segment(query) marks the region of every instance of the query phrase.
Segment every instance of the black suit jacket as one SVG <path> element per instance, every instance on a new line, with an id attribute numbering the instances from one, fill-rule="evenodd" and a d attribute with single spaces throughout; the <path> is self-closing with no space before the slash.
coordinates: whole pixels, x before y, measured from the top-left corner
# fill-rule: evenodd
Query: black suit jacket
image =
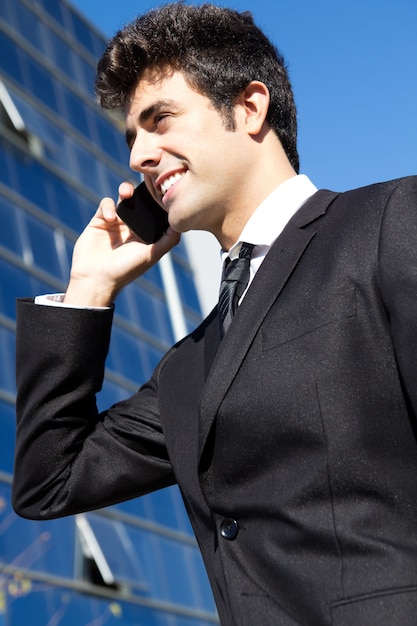
<path id="1" fill-rule="evenodd" d="M 296 214 L 268 253 L 220 345 L 216 310 L 191 335 L 172 348 L 137 394 L 97 417 L 93 394 L 100 388 L 111 323 L 111 311 L 58 310 L 19 301 L 17 330 L 18 420 L 13 505 L 22 516 L 45 519 L 106 505 L 178 482 L 204 558 L 223 625 L 248 626 L 260 625 L 413 626 L 417 623 L 417 447 L 415 438 L 417 397 L 417 178 L 407 178 L 339 194 L 320 190 Z"/>

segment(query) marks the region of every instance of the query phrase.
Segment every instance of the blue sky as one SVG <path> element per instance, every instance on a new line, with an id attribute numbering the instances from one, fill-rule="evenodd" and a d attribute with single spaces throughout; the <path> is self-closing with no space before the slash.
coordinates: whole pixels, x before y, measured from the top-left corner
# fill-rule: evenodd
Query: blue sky
<path id="1" fill-rule="evenodd" d="M 296 97 L 299 122 L 299 147 L 302 171 L 310 176 L 317 186 L 341 190 L 409 174 L 417 174 L 417 0 L 285 0 L 228 0 L 215 3 L 242 11 L 250 10 L 259 26 L 266 32 L 286 58 Z M 71 0 L 73 4 L 108 37 L 136 15 L 164 3 L 156 0 Z"/>

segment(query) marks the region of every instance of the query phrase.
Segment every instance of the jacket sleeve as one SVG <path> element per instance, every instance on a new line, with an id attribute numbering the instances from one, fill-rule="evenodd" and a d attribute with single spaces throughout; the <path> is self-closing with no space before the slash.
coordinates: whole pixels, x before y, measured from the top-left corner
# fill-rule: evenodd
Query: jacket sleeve
<path id="1" fill-rule="evenodd" d="M 170 485 L 175 482 L 165 445 L 159 415 L 156 375 L 128 400 L 118 403 L 102 414 L 97 411 L 95 395 L 101 388 L 111 332 L 112 310 L 94 311 L 41 306 L 21 299 L 17 304 L 16 354 L 17 388 L 16 414 L 17 420 L 15 462 L 13 485 L 13 506 L 19 515 L 33 519 L 49 519 L 109 505 Z"/>

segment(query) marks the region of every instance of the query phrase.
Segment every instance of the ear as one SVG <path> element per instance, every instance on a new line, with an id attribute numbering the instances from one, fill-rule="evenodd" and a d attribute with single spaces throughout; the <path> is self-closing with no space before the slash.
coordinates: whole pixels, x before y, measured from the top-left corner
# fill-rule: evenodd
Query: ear
<path id="1" fill-rule="evenodd" d="M 259 81 L 251 81 L 243 91 L 238 99 L 238 106 L 240 106 L 240 117 L 249 135 L 256 135 L 260 133 L 263 127 L 268 111 L 270 100 L 270 96 L 269 91 L 265 84 Z"/>

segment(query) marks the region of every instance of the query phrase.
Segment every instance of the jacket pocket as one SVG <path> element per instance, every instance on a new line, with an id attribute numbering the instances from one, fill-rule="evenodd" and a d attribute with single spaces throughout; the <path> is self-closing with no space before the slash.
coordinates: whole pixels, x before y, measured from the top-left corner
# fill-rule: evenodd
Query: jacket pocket
<path id="1" fill-rule="evenodd" d="M 332 626 L 417 626 L 417 586 L 398 589 L 393 589 L 360 596 L 332 604 L 331 614 L 332 618 Z"/>
<path id="2" fill-rule="evenodd" d="M 265 351 L 293 340 L 306 334 L 344 319 L 356 316 L 357 309 L 356 304 L 356 292 L 354 286 L 331 294 L 327 294 L 326 298 L 320 299 L 317 303 L 299 309 L 293 314 L 280 318 L 274 317 L 273 323 L 269 323 L 265 321 L 262 331 L 262 350 Z"/>

